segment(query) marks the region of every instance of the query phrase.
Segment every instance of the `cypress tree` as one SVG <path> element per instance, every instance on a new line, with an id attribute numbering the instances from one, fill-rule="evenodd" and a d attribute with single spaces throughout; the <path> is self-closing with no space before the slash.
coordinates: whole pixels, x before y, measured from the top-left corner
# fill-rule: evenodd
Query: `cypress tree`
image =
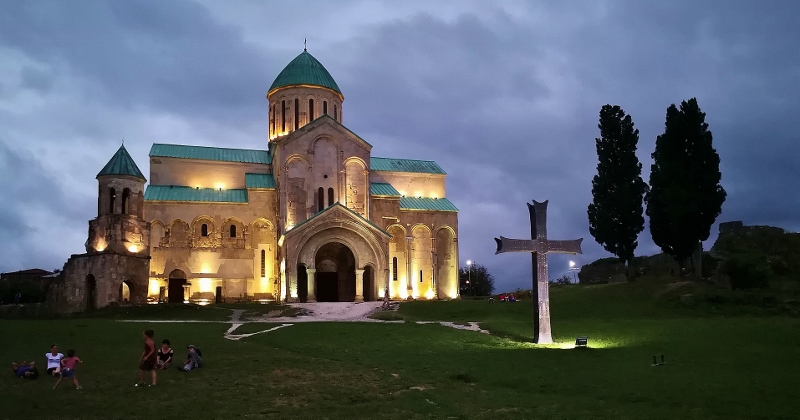
<path id="1" fill-rule="evenodd" d="M 674 104 L 667 109 L 664 133 L 657 138 L 650 178 L 650 190 L 646 196 L 647 214 L 650 219 L 650 230 L 654 242 L 677 261 L 682 271 L 686 262 L 703 241 L 709 238 L 711 227 L 721 212 L 721 208 L 727 194 L 721 185 L 720 158 L 712 144 L 712 135 L 705 120 L 705 114 L 700 110 L 696 98 L 681 102 L 679 110 Z"/>
<path id="2" fill-rule="evenodd" d="M 641 177 L 642 166 L 635 153 L 637 148 L 639 131 L 635 128 L 631 118 L 619 106 L 605 105 L 601 108 L 599 121 L 600 137 L 595 139 L 598 158 L 597 172 L 592 181 L 593 202 L 588 206 L 590 233 L 601 246 L 616 256 L 627 266 L 632 258 L 638 244 L 637 237 L 644 228 L 643 205 L 643 197 L 647 190 L 647 186 Z"/>

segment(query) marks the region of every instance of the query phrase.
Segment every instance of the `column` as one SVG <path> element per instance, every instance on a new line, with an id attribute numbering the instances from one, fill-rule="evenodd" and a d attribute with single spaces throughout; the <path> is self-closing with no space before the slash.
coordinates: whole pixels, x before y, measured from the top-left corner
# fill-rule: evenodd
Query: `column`
<path id="1" fill-rule="evenodd" d="M 438 265 L 438 257 L 436 245 L 436 238 L 432 236 L 431 241 L 431 286 L 433 293 L 433 300 L 437 299 L 439 294 L 439 281 L 440 271 Z"/>
<path id="2" fill-rule="evenodd" d="M 356 289 L 355 302 L 364 302 L 363 293 L 363 277 L 364 269 L 355 269 L 356 283 Z"/>
<path id="3" fill-rule="evenodd" d="M 316 269 L 308 268 L 306 270 L 307 274 L 308 284 L 308 290 L 307 303 L 316 302 L 315 291 L 315 275 Z"/>
<path id="4" fill-rule="evenodd" d="M 186 302 L 190 297 L 190 291 L 191 283 L 185 283 L 183 286 L 183 301 Z"/>
<path id="5" fill-rule="evenodd" d="M 384 300 L 388 300 L 390 297 L 390 282 L 391 280 L 390 271 L 388 268 L 383 271 L 385 272 L 384 279 Z"/>
<path id="6" fill-rule="evenodd" d="M 413 295 L 412 277 L 413 271 L 413 248 L 412 244 L 413 239 L 411 236 L 407 236 L 406 239 L 407 244 L 406 249 L 406 261 L 407 265 L 406 270 L 406 274 L 407 292 L 409 296 Z"/>

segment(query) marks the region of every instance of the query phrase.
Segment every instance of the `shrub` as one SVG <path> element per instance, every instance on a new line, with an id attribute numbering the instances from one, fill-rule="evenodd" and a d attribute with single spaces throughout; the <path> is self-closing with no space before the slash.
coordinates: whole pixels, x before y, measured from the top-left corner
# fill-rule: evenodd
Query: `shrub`
<path id="1" fill-rule="evenodd" d="M 732 254 L 722 263 L 722 272 L 730 277 L 732 289 L 744 289 L 767 288 L 769 283 L 769 279 L 772 275 L 772 271 L 766 257 L 763 255 L 747 253 L 749 254 Z"/>
<path id="2" fill-rule="evenodd" d="M 568 285 L 572 283 L 570 277 L 566 275 L 554 280 L 551 280 L 550 283 L 559 286 Z"/>

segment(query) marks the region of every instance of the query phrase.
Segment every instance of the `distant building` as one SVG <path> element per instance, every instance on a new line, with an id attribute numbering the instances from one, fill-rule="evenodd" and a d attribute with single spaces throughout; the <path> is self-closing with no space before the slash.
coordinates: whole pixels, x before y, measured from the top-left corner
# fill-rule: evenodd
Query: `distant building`
<path id="1" fill-rule="evenodd" d="M 372 157 L 372 145 L 342 125 L 344 97 L 329 72 L 305 49 L 282 70 L 267 92 L 269 136 L 264 148 L 240 149 L 164 144 L 154 144 L 150 151 L 150 184 L 144 189 L 146 180 L 123 146 L 97 176 L 99 184 L 98 217 L 90 222 L 86 253 L 72 256 L 65 266 L 62 284 L 54 297 L 64 311 L 75 311 L 125 301 L 207 302 L 222 299 L 301 301 L 357 301 L 382 299 L 387 291 L 391 299 L 420 298 L 455 298 L 458 292 L 458 209 L 446 198 L 445 171 L 433 161 Z"/>

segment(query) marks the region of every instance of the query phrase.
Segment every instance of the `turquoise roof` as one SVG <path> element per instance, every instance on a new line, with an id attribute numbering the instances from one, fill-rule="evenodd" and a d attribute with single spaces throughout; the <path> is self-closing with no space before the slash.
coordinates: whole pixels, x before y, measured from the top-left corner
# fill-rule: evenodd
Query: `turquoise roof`
<path id="1" fill-rule="evenodd" d="M 103 168 L 97 175 L 97 177 L 109 175 L 123 175 L 132 176 L 146 181 L 146 179 L 141 172 L 138 167 L 125 148 L 122 144 L 117 151 Z"/>
<path id="2" fill-rule="evenodd" d="M 402 197 L 400 199 L 400 210 L 421 210 L 444 211 L 450 211 L 457 212 L 458 210 L 447 198 L 424 198 Z"/>
<path id="3" fill-rule="evenodd" d="M 177 186 L 149 185 L 145 192 L 145 201 L 162 201 L 185 202 L 210 202 L 233 203 L 248 203 L 247 189 L 225 189 L 203 188 L 196 188 L 185 186 Z"/>
<path id="4" fill-rule="evenodd" d="M 442 168 L 433 161 L 416 160 L 372 157 L 370 160 L 370 170 L 377 171 L 409 172 L 437 174 L 446 174 Z"/>
<path id="5" fill-rule="evenodd" d="M 370 183 L 370 191 L 371 195 L 376 196 L 393 196 L 400 197 L 401 194 L 390 184 L 386 183 Z"/>
<path id="6" fill-rule="evenodd" d="M 273 174 L 265 174 L 245 173 L 245 180 L 246 188 L 251 189 L 276 189 L 276 183 Z"/>
<path id="7" fill-rule="evenodd" d="M 338 86 L 329 73 L 321 63 L 308 52 L 304 50 L 283 69 L 269 88 L 268 93 L 278 88 L 296 85 L 313 85 L 328 88 L 336 92 L 342 94 Z"/>
<path id="8" fill-rule="evenodd" d="M 272 154 L 266 150 L 236 149 L 199 146 L 178 145 L 172 144 L 153 144 L 149 154 L 150 157 L 162 157 L 205 160 L 249 163 L 270 164 L 272 161 Z"/>

